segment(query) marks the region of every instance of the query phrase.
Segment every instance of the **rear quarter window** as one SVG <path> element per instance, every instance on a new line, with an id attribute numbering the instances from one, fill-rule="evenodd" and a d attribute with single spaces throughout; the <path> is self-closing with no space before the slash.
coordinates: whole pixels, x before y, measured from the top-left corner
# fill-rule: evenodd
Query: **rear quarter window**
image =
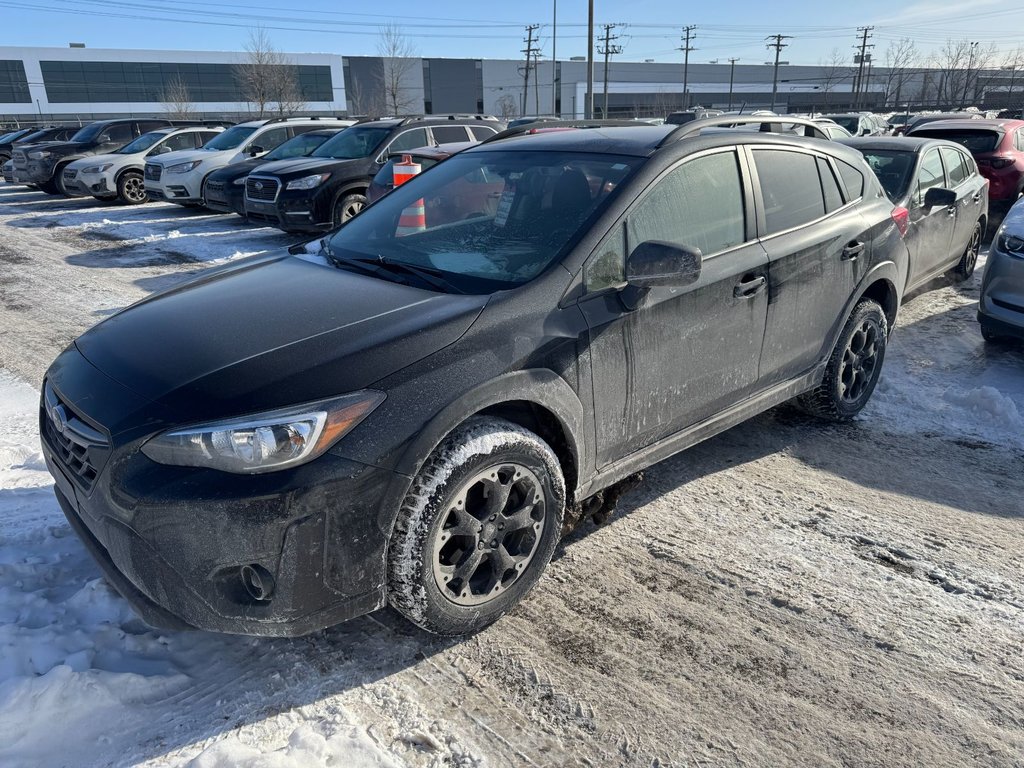
<path id="1" fill-rule="evenodd" d="M 864 195 L 865 178 L 862 172 L 852 165 L 843 161 L 837 161 L 837 165 L 847 194 L 847 201 L 856 200 Z"/>

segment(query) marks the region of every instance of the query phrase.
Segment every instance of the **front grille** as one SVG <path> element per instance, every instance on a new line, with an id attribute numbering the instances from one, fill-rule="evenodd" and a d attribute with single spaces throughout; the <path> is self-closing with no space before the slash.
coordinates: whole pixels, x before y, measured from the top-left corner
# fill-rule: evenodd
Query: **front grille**
<path id="1" fill-rule="evenodd" d="M 146 164 L 144 168 L 144 177 L 148 180 L 160 180 L 162 173 L 162 166 L 155 164 Z"/>
<path id="2" fill-rule="evenodd" d="M 25 152 L 21 150 L 14 150 L 11 157 L 17 161 L 25 162 L 27 160 L 27 156 Z"/>
<path id="3" fill-rule="evenodd" d="M 70 169 L 66 169 L 63 173 L 63 178 L 67 181 L 74 181 L 77 176 L 77 171 Z"/>
<path id="4" fill-rule="evenodd" d="M 61 399 L 47 381 L 44 388 L 41 420 L 43 424 L 42 433 L 62 467 L 77 484 L 86 492 L 91 490 L 110 453 L 110 443 L 106 435 L 86 423 L 82 416 L 69 404 Z"/>
<path id="5" fill-rule="evenodd" d="M 251 176 L 246 179 L 246 197 L 250 200 L 261 202 L 273 202 L 277 196 L 280 184 L 277 179 L 265 177 L 259 177 L 255 178 Z"/>

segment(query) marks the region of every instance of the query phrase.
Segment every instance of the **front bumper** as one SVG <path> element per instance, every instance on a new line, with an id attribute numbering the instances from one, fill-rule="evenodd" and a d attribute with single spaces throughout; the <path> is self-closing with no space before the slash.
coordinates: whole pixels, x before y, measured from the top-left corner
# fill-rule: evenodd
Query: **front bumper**
<path id="1" fill-rule="evenodd" d="M 1024 260 L 1001 252 L 993 245 L 984 274 L 978 308 L 978 319 L 981 325 L 999 335 L 1024 338 Z"/>
<path id="2" fill-rule="evenodd" d="M 182 174 L 169 174 L 163 168 L 160 180 L 144 179 L 145 188 L 149 197 L 154 200 L 162 200 L 182 204 L 191 204 L 202 203 L 201 189 L 204 173 L 193 171 Z"/>
<path id="3" fill-rule="evenodd" d="M 38 160 L 28 159 L 23 168 L 16 168 L 16 172 L 19 179 L 22 183 L 43 184 L 53 179 L 54 172 L 58 159 L 56 158 L 47 158 L 49 159 Z"/>
<path id="4" fill-rule="evenodd" d="M 384 604 L 384 556 L 386 535 L 379 529 L 377 507 L 393 474 L 328 453 L 313 462 L 280 472 L 249 476 L 156 464 L 137 451 L 141 440 L 119 447 L 115 435 L 109 457 L 99 468 L 95 481 L 86 484 L 63 459 L 43 408 L 40 417 L 43 452 L 54 481 L 57 498 L 68 520 L 108 578 L 148 624 L 169 628 L 193 627 L 209 631 L 266 636 L 300 636 L 377 609 Z M 241 568 L 253 564 L 272 576 L 273 589 L 268 599 L 257 600 L 246 591 Z"/>
<path id="5" fill-rule="evenodd" d="M 209 180 L 203 189 L 205 207 L 215 211 L 226 213 L 235 213 L 243 217 L 246 215 L 244 195 L 244 185 L 236 185 L 230 182 L 225 182 Z"/>
<path id="6" fill-rule="evenodd" d="M 86 194 L 101 198 L 108 198 L 116 196 L 117 192 L 117 188 L 112 175 L 110 173 L 86 174 L 79 172 L 75 180 L 77 186 L 83 194 Z"/>
<path id="7" fill-rule="evenodd" d="M 251 221 L 268 223 L 287 232 L 307 232 L 311 233 L 324 232 L 333 229 L 332 211 L 332 201 L 329 194 L 324 194 L 322 190 L 304 191 L 289 191 L 283 188 L 275 201 L 266 202 L 256 201 L 244 197 L 245 214 Z"/>

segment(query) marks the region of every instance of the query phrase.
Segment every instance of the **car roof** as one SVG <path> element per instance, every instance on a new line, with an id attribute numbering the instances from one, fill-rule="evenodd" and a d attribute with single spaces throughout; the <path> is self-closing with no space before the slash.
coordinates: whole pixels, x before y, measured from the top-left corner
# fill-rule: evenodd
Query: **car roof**
<path id="1" fill-rule="evenodd" d="M 838 138 L 835 142 L 860 150 L 868 149 L 890 151 L 901 151 L 917 153 L 933 146 L 946 146 L 965 150 L 962 145 L 943 139 L 927 137 L 916 137 L 912 136 L 902 137 L 862 137 Z"/>

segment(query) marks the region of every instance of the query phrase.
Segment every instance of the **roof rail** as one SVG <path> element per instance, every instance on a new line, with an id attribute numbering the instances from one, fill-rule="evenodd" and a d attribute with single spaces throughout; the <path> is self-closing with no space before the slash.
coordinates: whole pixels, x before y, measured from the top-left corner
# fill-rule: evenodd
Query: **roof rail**
<path id="1" fill-rule="evenodd" d="M 526 123 L 515 127 L 506 129 L 481 141 L 480 144 L 489 143 L 512 137 L 532 134 L 547 133 L 569 129 L 586 129 L 608 127 L 657 127 L 631 120 L 601 119 L 593 119 L 591 120 L 570 120 Z"/>
<path id="2" fill-rule="evenodd" d="M 405 125 L 414 122 L 428 120 L 432 119 L 437 120 L 454 120 L 458 119 L 471 120 L 483 120 L 496 121 L 499 119 L 492 115 L 468 113 L 453 113 L 451 114 L 411 115 L 402 119 L 400 125 Z"/>
<path id="3" fill-rule="evenodd" d="M 282 116 L 268 119 L 264 124 L 284 122 L 291 120 L 315 120 L 322 119 L 326 120 L 333 119 L 352 119 L 350 118 L 335 116 Z"/>
<path id="4" fill-rule="evenodd" d="M 827 133 L 822 130 L 819 125 L 808 119 L 789 116 L 760 116 L 724 115 L 715 117 L 698 119 L 681 125 L 665 136 L 657 146 L 659 148 L 700 133 L 703 129 L 716 127 L 725 128 L 741 125 L 759 124 L 761 132 L 783 133 L 781 125 L 799 125 L 805 127 L 804 136 L 829 140 Z M 779 126 L 775 130 L 771 126 Z"/>

